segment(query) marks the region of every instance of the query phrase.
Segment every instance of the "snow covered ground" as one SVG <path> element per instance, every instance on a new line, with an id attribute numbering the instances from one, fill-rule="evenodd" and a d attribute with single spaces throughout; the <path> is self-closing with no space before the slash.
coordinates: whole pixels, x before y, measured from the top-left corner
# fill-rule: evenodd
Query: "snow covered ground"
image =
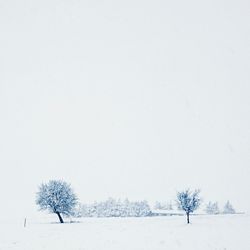
<path id="1" fill-rule="evenodd" d="M 200 216 L 192 216 L 190 225 L 185 224 L 185 217 L 181 216 L 165 217 L 131 218 L 92 218 L 82 219 L 77 223 L 69 223 L 61 224 L 45 221 L 36 221 L 28 218 L 26 228 L 23 227 L 23 221 L 19 220 L 12 222 L 0 221 L 0 250 L 16 249 L 27 250 L 53 249 L 68 250 L 128 250 L 179 250 L 183 249 L 188 250 L 250 250 L 250 215 L 222 215 L 212 216 L 202 215 Z"/>

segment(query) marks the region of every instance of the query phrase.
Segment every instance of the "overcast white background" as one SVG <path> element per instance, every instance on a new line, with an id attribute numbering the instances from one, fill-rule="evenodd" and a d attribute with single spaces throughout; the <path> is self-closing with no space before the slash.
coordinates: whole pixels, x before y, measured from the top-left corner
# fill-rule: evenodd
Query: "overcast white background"
<path id="1" fill-rule="evenodd" d="M 228 198 L 237 210 L 250 211 L 250 44 L 250 5 L 248 0 L 232 1 L 144 1 L 140 0 L 112 1 L 46 0 L 42 1 L 0 0 L 0 184 L 1 214 L 12 213 L 28 214 L 35 213 L 34 197 L 39 183 L 58 178 L 70 182 L 83 202 L 106 199 L 110 196 L 115 198 L 146 199 L 150 201 L 173 199 L 177 190 L 187 187 L 201 188 L 204 200 L 218 200 L 222 205 Z"/>

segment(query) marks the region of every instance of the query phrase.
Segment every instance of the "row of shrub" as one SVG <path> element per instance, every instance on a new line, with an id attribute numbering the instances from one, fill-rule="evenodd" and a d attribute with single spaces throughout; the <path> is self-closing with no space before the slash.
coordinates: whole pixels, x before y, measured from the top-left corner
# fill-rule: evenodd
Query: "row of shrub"
<path id="1" fill-rule="evenodd" d="M 108 200 L 101 202 L 95 202 L 91 204 L 79 204 L 76 209 L 74 215 L 77 217 L 139 217 L 150 216 L 152 213 L 149 205 L 147 201 L 140 201 L 132 202 L 127 199 L 123 200 L 117 200 L 110 198 Z"/>
<path id="2" fill-rule="evenodd" d="M 147 201 L 140 201 L 132 202 L 127 199 L 123 200 L 116 200 L 110 197 L 108 200 L 100 202 L 95 202 L 91 204 L 78 204 L 74 212 L 74 216 L 79 217 L 140 217 L 151 216 L 152 212 L 150 207 Z M 208 214 L 221 214 L 219 213 L 228 214 L 234 214 L 235 210 L 228 200 L 224 206 L 223 210 L 220 210 L 217 202 L 209 202 L 206 206 L 204 211 Z M 156 202 L 154 209 L 159 210 L 173 210 L 174 208 L 171 202 L 165 203 Z"/>

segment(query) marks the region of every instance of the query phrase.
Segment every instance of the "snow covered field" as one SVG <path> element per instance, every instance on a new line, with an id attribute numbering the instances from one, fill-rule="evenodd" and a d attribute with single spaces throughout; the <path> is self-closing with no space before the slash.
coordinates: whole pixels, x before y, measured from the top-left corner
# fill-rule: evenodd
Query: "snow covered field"
<path id="1" fill-rule="evenodd" d="M 181 216 L 171 217 L 126 218 L 92 218 L 82 219 L 77 223 L 69 223 L 61 224 L 50 222 L 39 222 L 29 219 L 25 229 L 20 219 L 14 223 L 1 221 L 0 228 L 0 250 L 7 250 L 11 249 L 32 250 L 49 249 L 58 250 L 124 250 L 161 250 L 165 249 L 172 250 L 179 250 L 183 249 L 188 250 L 250 250 L 250 215 L 219 215 L 217 216 L 192 216 L 190 225 L 185 224 L 185 217 Z"/>

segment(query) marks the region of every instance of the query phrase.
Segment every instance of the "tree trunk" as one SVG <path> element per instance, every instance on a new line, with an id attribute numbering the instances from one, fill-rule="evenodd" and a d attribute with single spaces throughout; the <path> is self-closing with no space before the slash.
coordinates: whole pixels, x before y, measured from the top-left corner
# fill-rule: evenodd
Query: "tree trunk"
<path id="1" fill-rule="evenodd" d="M 64 223 L 64 222 L 59 212 L 56 212 L 56 213 L 58 216 L 60 223 Z"/>
<path id="2" fill-rule="evenodd" d="M 187 217 L 187 224 L 189 224 L 190 223 L 189 218 L 189 213 L 186 213 Z"/>

